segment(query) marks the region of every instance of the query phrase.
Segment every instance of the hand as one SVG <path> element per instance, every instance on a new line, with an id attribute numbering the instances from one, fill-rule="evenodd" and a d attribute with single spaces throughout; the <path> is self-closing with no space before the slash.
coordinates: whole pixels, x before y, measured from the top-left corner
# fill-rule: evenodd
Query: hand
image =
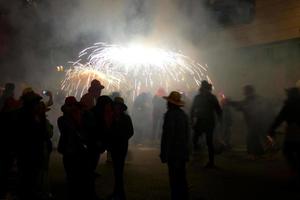
<path id="1" fill-rule="evenodd" d="M 52 97 L 53 96 L 52 93 L 53 92 L 47 91 L 45 95 L 49 97 Z"/>
<path id="2" fill-rule="evenodd" d="M 273 138 L 269 135 L 267 137 L 267 143 L 272 146 L 274 146 L 275 142 Z"/>
<path id="3" fill-rule="evenodd" d="M 160 155 L 160 159 L 162 163 L 166 163 L 167 161 L 166 156 L 165 156 L 161 154 Z"/>
<path id="4" fill-rule="evenodd" d="M 227 97 L 226 100 L 227 104 L 231 104 L 233 101 L 231 97 Z"/>
<path id="5" fill-rule="evenodd" d="M 191 126 L 194 127 L 196 125 L 197 119 L 194 117 L 192 117 L 191 120 Z"/>

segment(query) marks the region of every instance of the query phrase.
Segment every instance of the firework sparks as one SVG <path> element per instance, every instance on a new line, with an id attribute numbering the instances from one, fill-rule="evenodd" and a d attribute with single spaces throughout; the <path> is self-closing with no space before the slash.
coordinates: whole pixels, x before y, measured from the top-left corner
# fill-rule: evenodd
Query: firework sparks
<path id="1" fill-rule="evenodd" d="M 79 53 L 79 58 L 76 62 L 71 62 L 72 65 L 70 69 L 66 70 L 66 77 L 62 84 L 62 89 L 66 91 L 68 95 L 81 96 L 86 92 L 92 79 L 99 79 L 106 86 L 107 92 L 118 91 L 132 91 L 133 97 L 138 95 L 142 91 L 154 91 L 161 87 L 170 90 L 178 89 L 186 91 L 199 87 L 201 80 L 205 79 L 210 80 L 207 74 L 207 66 L 203 66 L 186 56 L 180 53 L 164 50 L 160 48 L 146 47 L 139 45 L 119 46 L 121 45 L 110 45 L 103 43 L 97 43 L 92 46 L 85 49 Z"/>

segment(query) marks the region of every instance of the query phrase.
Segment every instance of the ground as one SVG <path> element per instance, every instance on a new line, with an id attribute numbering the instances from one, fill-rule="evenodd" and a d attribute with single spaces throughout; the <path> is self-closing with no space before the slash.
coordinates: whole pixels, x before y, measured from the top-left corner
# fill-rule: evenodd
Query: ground
<path id="1" fill-rule="evenodd" d="M 222 200 L 227 199 L 234 200 L 273 199 L 300 199 L 300 190 L 292 189 L 289 186 L 289 171 L 279 152 L 272 160 L 265 157 L 255 161 L 246 160 L 245 147 L 237 147 L 230 152 L 222 153 L 216 157 L 217 169 L 204 169 L 207 157 L 206 153 L 199 153 L 192 156 L 187 168 L 190 195 L 192 200 L 204 199 L 205 200 Z M 153 148 L 142 146 L 130 147 L 130 151 L 125 169 L 126 189 L 128 200 L 165 200 L 170 199 L 167 168 L 165 164 L 161 164 L 158 156 L 159 152 L 158 148 Z M 57 152 L 52 155 L 50 176 L 51 178 L 52 187 L 51 189 L 55 198 L 59 200 L 66 199 L 66 188 L 61 157 Z M 99 197 L 105 198 L 112 192 L 113 184 L 112 164 L 105 162 L 107 155 L 103 155 L 97 171 L 100 175 L 96 182 L 96 189 Z"/>

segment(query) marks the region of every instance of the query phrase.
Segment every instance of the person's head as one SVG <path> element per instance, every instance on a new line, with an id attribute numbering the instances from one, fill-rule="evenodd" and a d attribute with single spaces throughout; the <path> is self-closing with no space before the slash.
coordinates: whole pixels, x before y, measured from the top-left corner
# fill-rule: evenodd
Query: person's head
<path id="1" fill-rule="evenodd" d="M 168 109 L 183 107 L 184 106 L 184 102 L 181 99 L 181 95 L 180 93 L 176 91 L 172 91 L 169 95 L 170 96 L 164 96 L 163 98 L 167 100 L 167 105 Z"/>
<path id="2" fill-rule="evenodd" d="M 40 101 L 36 108 L 36 114 L 42 117 L 45 117 L 46 116 L 46 112 L 50 111 L 50 107 L 49 109 L 43 101 Z"/>
<path id="3" fill-rule="evenodd" d="M 246 97 L 246 98 L 255 96 L 255 88 L 251 85 L 247 85 L 243 87 L 244 96 Z"/>
<path id="4" fill-rule="evenodd" d="M 15 85 L 12 83 L 6 83 L 5 86 L 3 93 L 4 95 L 9 96 L 14 96 Z"/>
<path id="5" fill-rule="evenodd" d="M 5 90 L 8 91 L 14 91 L 15 87 L 15 84 L 13 83 L 6 83 L 5 86 Z"/>
<path id="6" fill-rule="evenodd" d="M 287 100 L 289 101 L 293 101 L 295 100 L 300 101 L 300 92 L 299 88 L 295 87 L 290 88 L 286 89 Z"/>
<path id="7" fill-rule="evenodd" d="M 98 96 L 97 102 L 95 108 L 96 111 L 98 115 L 103 116 L 107 113 L 112 112 L 113 108 L 113 103 L 112 99 L 108 96 L 107 95 L 103 95 L 99 97 Z"/>
<path id="8" fill-rule="evenodd" d="M 121 93 L 117 91 L 113 91 L 115 92 L 112 92 L 110 96 L 112 100 L 113 98 L 113 101 L 116 97 L 120 97 L 121 95 Z"/>
<path id="9" fill-rule="evenodd" d="M 212 84 L 210 84 L 207 80 L 203 80 L 202 82 L 201 80 L 201 85 L 199 90 L 201 91 L 199 92 L 211 92 L 212 90 Z"/>
<path id="10" fill-rule="evenodd" d="M 34 92 L 32 88 L 31 87 L 27 87 L 25 88 L 24 88 L 22 92 L 22 96 L 26 95 L 27 93 Z"/>
<path id="11" fill-rule="evenodd" d="M 92 94 L 95 98 L 98 98 L 101 94 L 102 90 L 105 88 L 101 83 L 99 80 L 94 79 L 93 81 L 92 79 L 91 85 L 88 90 L 88 92 Z"/>
<path id="12" fill-rule="evenodd" d="M 38 105 L 39 105 L 40 101 L 44 98 L 42 97 L 36 93 L 32 91 L 30 92 L 28 92 L 22 95 L 21 98 L 23 105 L 23 107 L 28 108 L 32 108 Z"/>
<path id="13" fill-rule="evenodd" d="M 118 116 L 122 113 L 123 113 L 127 110 L 127 106 L 125 105 L 124 100 L 122 97 L 115 97 L 114 100 L 114 113 Z"/>
<path id="14" fill-rule="evenodd" d="M 81 112 L 81 106 L 80 102 L 78 102 L 74 96 L 70 96 L 66 97 L 64 104 L 61 108 L 61 110 L 64 114 L 65 115 L 73 115 L 75 113 Z"/>
<path id="15" fill-rule="evenodd" d="M 166 91 L 162 88 L 159 88 L 156 93 L 156 96 L 162 97 L 166 95 Z"/>

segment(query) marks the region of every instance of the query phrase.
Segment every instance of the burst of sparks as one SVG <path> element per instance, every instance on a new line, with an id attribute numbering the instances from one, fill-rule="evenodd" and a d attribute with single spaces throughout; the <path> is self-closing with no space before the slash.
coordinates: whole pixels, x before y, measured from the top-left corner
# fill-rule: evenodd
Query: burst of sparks
<path id="1" fill-rule="evenodd" d="M 142 91 L 154 91 L 161 87 L 166 89 L 166 91 L 175 90 L 190 91 L 199 87 L 201 80 L 205 79 L 211 81 L 207 74 L 207 67 L 200 64 L 180 53 L 153 47 L 147 47 L 140 45 L 130 45 L 126 46 L 114 45 L 110 45 L 103 43 L 97 43 L 92 46 L 87 48 L 80 52 L 78 60 L 74 62 L 70 62 L 72 65 L 70 69 L 66 70 L 66 76 L 62 84 L 62 89 L 67 91 L 67 95 L 82 96 L 88 89 L 91 80 L 96 78 L 100 80 L 108 92 L 117 91 L 127 92 L 130 91 L 133 97 L 138 95 Z"/>

